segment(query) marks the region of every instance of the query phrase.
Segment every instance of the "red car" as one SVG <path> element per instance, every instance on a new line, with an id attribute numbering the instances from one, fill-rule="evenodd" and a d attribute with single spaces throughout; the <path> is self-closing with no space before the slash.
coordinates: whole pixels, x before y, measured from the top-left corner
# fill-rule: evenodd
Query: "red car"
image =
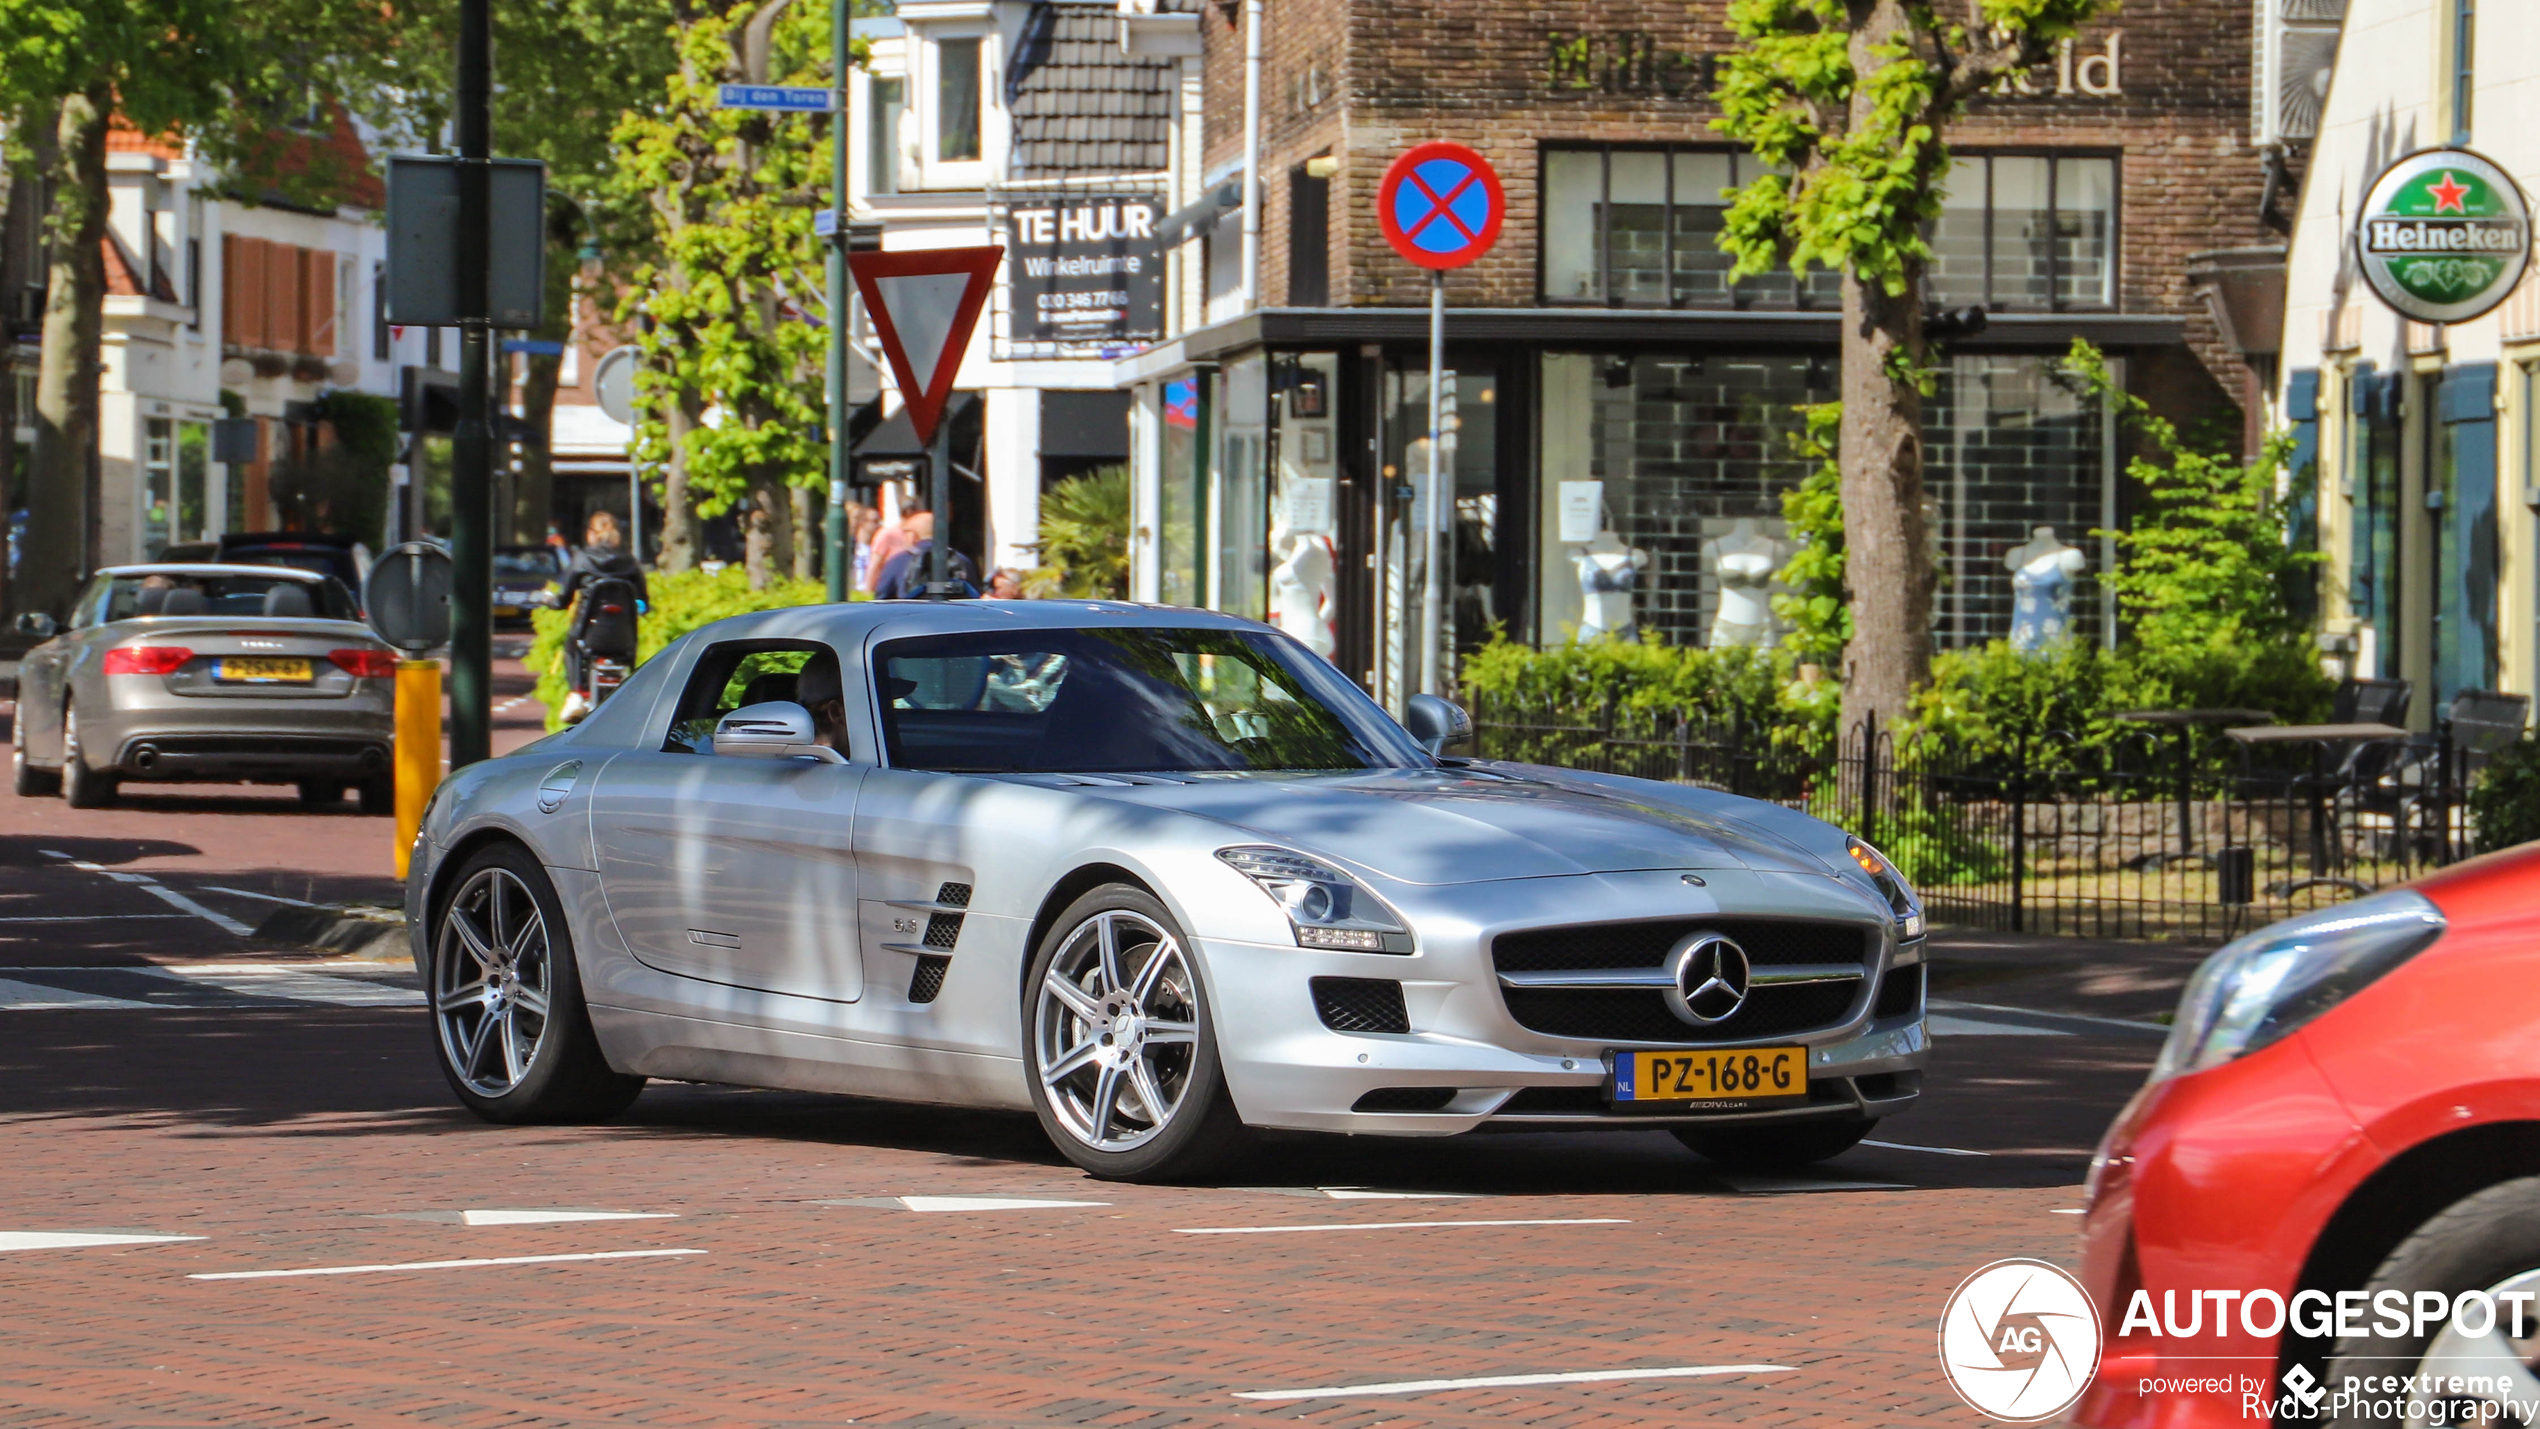
<path id="1" fill-rule="evenodd" d="M 2267 1420 L 2384 1424 L 2540 1424 L 2540 1006 L 2540 845 L 2525 845 L 2390 891 L 2279 923 L 2223 948 L 2192 978 L 2152 1077 L 2109 1129 L 2089 1177 L 2083 1277 L 2102 1314 L 2102 1366 L 2072 1417 L 2089 1426 L 2239 1426 Z"/>

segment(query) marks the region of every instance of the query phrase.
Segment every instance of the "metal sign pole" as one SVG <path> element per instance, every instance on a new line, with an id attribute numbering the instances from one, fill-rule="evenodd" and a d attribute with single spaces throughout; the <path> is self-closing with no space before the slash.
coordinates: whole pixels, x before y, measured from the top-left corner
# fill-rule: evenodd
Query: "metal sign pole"
<path id="1" fill-rule="evenodd" d="M 1423 563 L 1420 630 L 1422 646 L 1418 666 L 1418 692 L 1437 694 L 1441 626 L 1439 603 L 1443 593 L 1439 576 L 1442 548 L 1442 500 L 1441 461 L 1443 410 L 1443 340 L 1445 304 L 1445 271 L 1433 269 L 1430 295 L 1427 487 L 1421 505 Z"/>
<path id="2" fill-rule="evenodd" d="M 931 479 L 930 508 L 934 522 L 934 532 L 928 561 L 927 596 L 931 599 L 949 599 L 951 575 L 950 556 L 952 534 L 951 474 L 949 456 L 949 422 L 940 422 L 937 428 L 930 455 Z"/>
<path id="3" fill-rule="evenodd" d="M 849 474 L 847 389 L 849 288 L 846 257 L 849 235 L 848 145 L 851 127 L 848 95 L 851 40 L 849 0 L 832 0 L 833 132 L 832 196 L 833 220 L 826 260 L 828 361 L 829 489 L 823 536 L 826 599 L 834 603 L 847 598 L 845 505 Z"/>
<path id="4" fill-rule="evenodd" d="M 462 334 L 459 415 L 453 437 L 451 548 L 453 560 L 450 719 L 450 759 L 453 770 L 490 757 L 491 569 L 491 470 L 494 444 L 491 399 L 490 309 L 488 276 L 490 225 L 490 0 L 462 0 L 454 119 L 458 144 L 456 261 Z"/>

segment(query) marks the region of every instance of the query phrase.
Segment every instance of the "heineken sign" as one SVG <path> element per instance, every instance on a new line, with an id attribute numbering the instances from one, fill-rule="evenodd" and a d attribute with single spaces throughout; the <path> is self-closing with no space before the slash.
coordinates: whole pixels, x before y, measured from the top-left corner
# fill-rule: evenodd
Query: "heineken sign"
<path id="1" fill-rule="evenodd" d="M 2463 149 L 2421 150 L 2396 162 L 2375 181 L 2360 212 L 2355 243 L 2367 283 L 2388 306 L 2405 317 L 2427 323 L 2453 323 L 2475 318 L 2500 304 L 2520 280 L 2531 252 L 2530 217 L 2522 194 L 2510 177 L 2485 158 Z"/>

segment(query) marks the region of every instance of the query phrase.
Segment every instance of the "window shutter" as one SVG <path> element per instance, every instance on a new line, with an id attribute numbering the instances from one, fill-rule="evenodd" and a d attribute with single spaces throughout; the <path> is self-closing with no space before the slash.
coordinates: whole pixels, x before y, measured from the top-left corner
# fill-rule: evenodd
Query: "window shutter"
<path id="1" fill-rule="evenodd" d="M 304 250 L 305 301 L 304 310 L 309 338 L 305 350 L 316 355 L 331 356 L 335 354 L 336 298 L 336 255 L 330 250 Z"/>
<path id="2" fill-rule="evenodd" d="M 305 351 L 302 313 L 300 249 L 290 245 L 275 243 L 267 246 L 266 319 L 266 347 L 281 351 Z"/>
<path id="3" fill-rule="evenodd" d="M 267 242 L 249 237 L 231 236 L 225 239 L 228 250 L 224 299 L 224 329 L 227 339 L 247 348 L 267 348 L 267 318 L 266 281 L 268 265 Z"/>

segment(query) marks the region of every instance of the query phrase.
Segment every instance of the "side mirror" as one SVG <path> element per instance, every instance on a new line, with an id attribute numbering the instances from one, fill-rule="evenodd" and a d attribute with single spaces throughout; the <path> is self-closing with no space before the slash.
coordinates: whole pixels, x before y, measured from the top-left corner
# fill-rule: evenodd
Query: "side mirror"
<path id="1" fill-rule="evenodd" d="M 1416 693 L 1407 700 L 1403 722 L 1406 729 L 1433 755 L 1440 753 L 1448 746 L 1464 742 L 1472 737 L 1473 725 L 1469 713 L 1459 705 L 1434 695 Z"/>
<path id="2" fill-rule="evenodd" d="M 714 754 L 721 756 L 779 759 L 808 759 L 826 763 L 847 763 L 844 754 L 816 742 L 816 729 L 812 715 L 803 705 L 789 701 L 768 701 L 739 708 L 720 719 L 711 740 Z"/>
<path id="3" fill-rule="evenodd" d="M 15 628 L 21 633 L 41 639 L 48 639 L 57 633 L 58 626 L 53 616 L 44 612 L 29 612 L 18 615 Z"/>

